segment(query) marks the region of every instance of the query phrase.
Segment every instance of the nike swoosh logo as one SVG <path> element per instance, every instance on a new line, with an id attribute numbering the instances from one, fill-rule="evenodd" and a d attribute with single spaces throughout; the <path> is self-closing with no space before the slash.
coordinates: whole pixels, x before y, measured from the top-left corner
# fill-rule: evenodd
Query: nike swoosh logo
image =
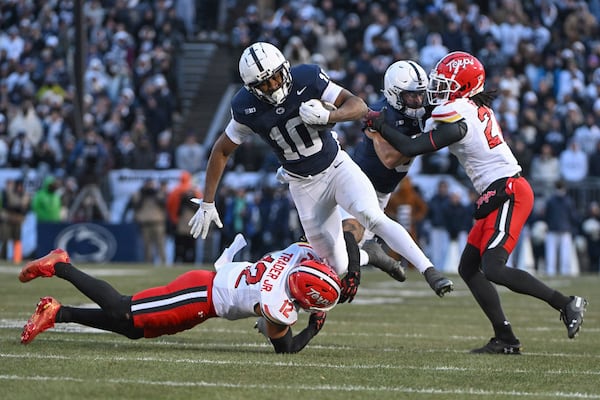
<path id="1" fill-rule="evenodd" d="M 332 167 L 337 168 L 344 162 L 342 161 L 340 161 L 340 162 L 336 164 Z"/>
<path id="2" fill-rule="evenodd" d="M 307 88 L 306 86 L 302 88 L 303 89 L 297 90 L 297 95 L 301 95 L 306 89 Z"/>

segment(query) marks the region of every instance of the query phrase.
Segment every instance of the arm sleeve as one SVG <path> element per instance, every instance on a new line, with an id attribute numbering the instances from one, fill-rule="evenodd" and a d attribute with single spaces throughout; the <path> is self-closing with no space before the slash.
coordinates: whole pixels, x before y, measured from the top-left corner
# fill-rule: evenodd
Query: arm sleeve
<path id="1" fill-rule="evenodd" d="M 451 123 L 439 123 L 436 129 L 410 137 L 398 131 L 387 123 L 384 122 L 381 133 L 382 137 L 405 156 L 412 157 L 422 154 L 430 153 L 447 146 L 460 140 L 464 137 L 467 131 L 467 125 L 463 120 Z"/>
<path id="2" fill-rule="evenodd" d="M 296 353 L 302 350 L 308 343 L 318 332 L 315 326 L 309 323 L 310 324 L 297 335 L 293 337 L 291 327 L 289 327 L 286 333 L 283 337 L 275 339 L 269 338 L 274 347 L 276 353 L 280 354 L 289 353 Z"/>
<path id="3" fill-rule="evenodd" d="M 349 258 L 348 272 L 360 272 L 360 250 L 353 234 L 350 232 L 344 231 L 344 237 Z"/>

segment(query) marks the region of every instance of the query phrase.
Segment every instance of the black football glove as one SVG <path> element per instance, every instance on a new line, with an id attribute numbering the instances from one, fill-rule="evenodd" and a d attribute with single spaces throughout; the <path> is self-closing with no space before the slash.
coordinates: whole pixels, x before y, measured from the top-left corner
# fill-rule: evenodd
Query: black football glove
<path id="1" fill-rule="evenodd" d="M 381 133 L 385 120 L 386 106 L 380 111 L 375 111 L 369 110 L 366 116 L 365 124 L 367 128 Z"/>
<path id="2" fill-rule="evenodd" d="M 349 271 L 346 275 L 342 280 L 342 285 L 339 303 L 343 303 L 347 301 L 351 303 L 357 293 L 358 287 L 360 283 L 360 271 Z"/>
<path id="3" fill-rule="evenodd" d="M 324 324 L 326 319 L 327 313 L 322 311 L 318 311 L 320 312 L 315 312 L 310 314 L 309 321 L 309 326 L 313 327 L 315 330 L 315 335 L 321 330 Z"/>

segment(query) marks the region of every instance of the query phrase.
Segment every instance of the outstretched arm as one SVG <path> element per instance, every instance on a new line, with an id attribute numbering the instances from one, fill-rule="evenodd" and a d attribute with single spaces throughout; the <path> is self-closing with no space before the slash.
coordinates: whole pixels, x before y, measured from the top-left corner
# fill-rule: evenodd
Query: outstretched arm
<path id="1" fill-rule="evenodd" d="M 291 326 L 278 325 L 263 317 L 260 324 L 257 327 L 261 333 L 267 336 L 273 345 L 275 352 L 279 354 L 290 353 L 296 353 L 302 350 L 309 342 L 322 328 L 325 322 L 326 316 L 326 312 L 317 312 L 310 315 L 308 325 L 298 334 L 294 336 L 293 335 Z"/>
<path id="2" fill-rule="evenodd" d="M 367 116 L 367 127 L 375 131 L 369 134 L 375 135 L 379 134 L 395 148 L 406 156 L 411 157 L 436 151 L 460 140 L 464 137 L 467 131 L 467 126 L 463 119 L 452 123 L 438 123 L 436 128 L 426 132 L 417 132 L 412 136 L 407 136 L 398 131 L 384 121 L 384 115 L 385 109 L 380 112 L 376 112 L 370 111 Z"/>
<path id="3" fill-rule="evenodd" d="M 195 239 L 201 236 L 203 240 L 206 238 L 212 221 L 221 229 L 223 226 L 215 206 L 214 201 L 217 188 L 224 171 L 227 162 L 230 156 L 238 146 L 223 132 L 214 145 L 208 162 L 205 180 L 204 197 L 202 200 L 196 199 L 191 200 L 199 204 L 199 208 L 189 221 L 187 225 L 191 227 L 190 233 Z"/>
<path id="4" fill-rule="evenodd" d="M 217 188 L 222 176 L 229 158 L 238 146 L 224 133 L 222 133 L 214 144 L 208 161 L 204 189 L 204 202 L 213 203 L 215 198 Z"/>

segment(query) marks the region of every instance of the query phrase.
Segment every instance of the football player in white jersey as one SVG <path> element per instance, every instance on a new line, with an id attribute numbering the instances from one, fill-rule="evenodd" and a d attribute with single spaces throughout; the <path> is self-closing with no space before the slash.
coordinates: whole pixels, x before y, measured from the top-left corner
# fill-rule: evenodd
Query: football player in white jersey
<path id="1" fill-rule="evenodd" d="M 574 338 L 581 326 L 587 301 L 579 296 L 567 296 L 549 287 L 525 271 L 507 267 L 506 262 L 533 207 L 534 195 L 529 183 L 521 174 L 521 168 L 503 137 L 501 129 L 490 106 L 494 94 L 483 91 L 485 80 L 484 67 L 477 58 L 468 53 L 457 51 L 447 55 L 440 60 L 430 74 L 427 92 L 429 103 L 435 106 L 423 132 L 416 132 L 411 136 L 398 134 L 395 128 L 385 122 L 385 112 L 372 112 L 367 117 L 367 124 L 374 129 L 369 135 L 380 135 L 402 153 L 410 157 L 435 151 L 446 146 L 458 159 L 480 196 L 476 202 L 474 216 L 475 220 L 459 263 L 459 273 L 491 323 L 495 335 L 484 347 L 473 349 L 472 353 L 521 354 L 521 345 L 504 313 L 494 284 L 502 285 L 518 293 L 525 294 L 541 299 L 560 312 L 561 317 L 567 328 L 568 338 Z"/>
<path id="2" fill-rule="evenodd" d="M 231 101 L 231 120 L 213 147 L 208 162 L 204 187 L 204 197 L 196 214 L 190 219 L 191 235 L 206 238 L 211 223 L 223 227 L 214 204 L 216 191 L 229 157 L 241 143 L 256 133 L 272 148 L 281 165 L 279 176 L 283 182 L 287 182 L 306 237 L 319 256 L 335 269 L 340 276 L 344 276 L 341 302 L 351 301 L 356 292 L 360 279 L 360 270 L 348 270 L 349 262 L 345 241 L 355 240 L 352 234 L 343 234 L 339 205 L 358 219 L 361 224 L 384 240 L 390 248 L 424 271 L 428 270 L 426 277 L 439 296 L 453 288 L 436 282 L 448 281 L 436 269 L 407 232 L 401 225 L 384 214 L 379 206 L 376 193 L 368 178 L 346 152 L 341 149 L 331 130 L 333 123 L 364 118 L 368 109 L 363 100 L 332 81 L 318 65 L 302 64 L 292 67 L 277 48 L 269 43 L 257 42 L 246 48 L 239 61 L 239 71 L 244 84 Z M 327 109 L 324 104 L 334 105 Z"/>
<path id="3" fill-rule="evenodd" d="M 73 266 L 66 251 L 57 248 L 45 256 L 25 264 L 18 278 L 24 283 L 39 277 L 59 277 L 68 281 L 100 307 L 94 309 L 65 306 L 52 297 L 45 297 L 40 300 L 34 313 L 23 328 L 21 343 L 28 344 L 40 333 L 59 323 L 71 322 L 120 334 L 132 339 L 151 338 L 167 334 L 173 334 L 192 328 L 210 318 L 218 317 L 232 320 L 261 316 L 262 325 L 260 330 L 269 338 L 277 353 L 297 353 L 322 329 L 328 311 L 337 304 L 341 290 L 341 283 L 335 271 L 321 261 L 313 249 L 306 242 L 297 242 L 280 251 L 269 253 L 256 262 L 232 262 L 233 254 L 223 261 L 215 263 L 215 270 L 192 270 L 181 275 L 167 285 L 143 290 L 131 296 L 123 295 L 106 282 L 88 275 Z M 299 309 L 310 312 L 308 326 L 293 337 L 291 326 L 297 322 Z"/>

